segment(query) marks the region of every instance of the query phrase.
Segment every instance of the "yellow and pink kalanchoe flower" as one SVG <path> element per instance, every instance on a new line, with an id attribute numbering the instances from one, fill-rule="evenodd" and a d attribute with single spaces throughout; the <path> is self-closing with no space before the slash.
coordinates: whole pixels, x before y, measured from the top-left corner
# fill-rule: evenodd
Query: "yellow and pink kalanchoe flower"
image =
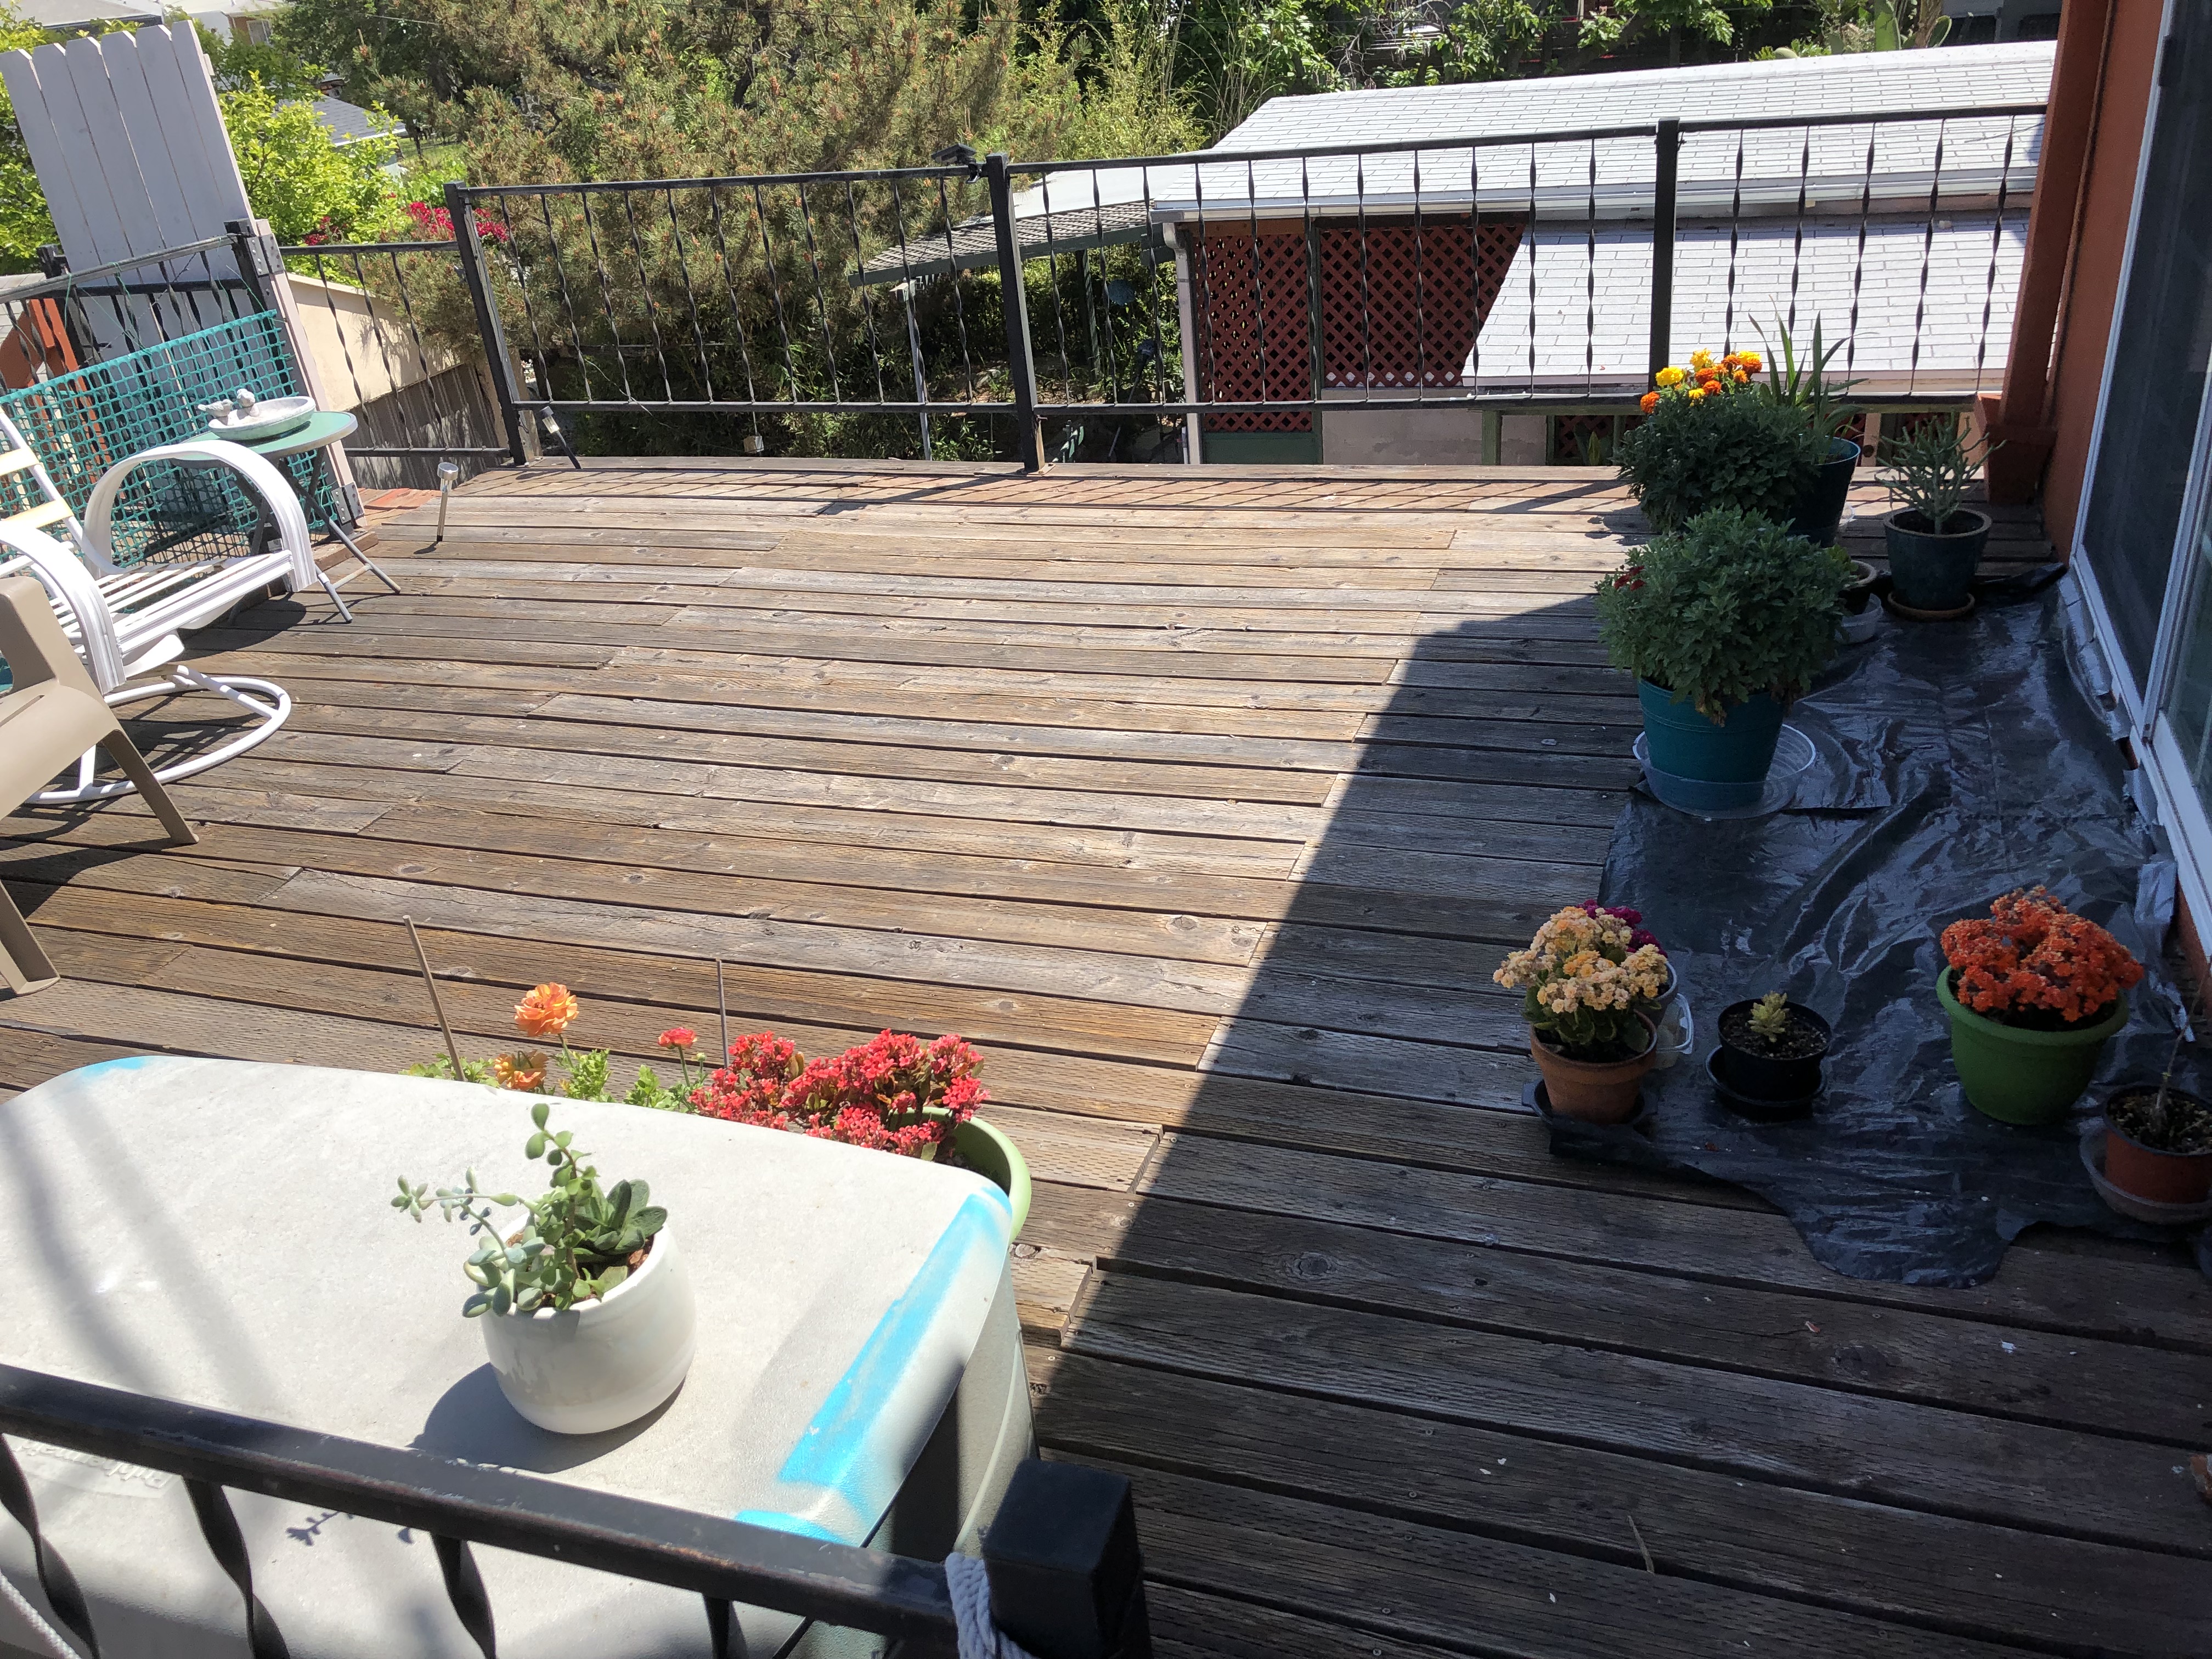
<path id="1" fill-rule="evenodd" d="M 1667 985 L 1669 972 L 1666 957 L 1655 944 L 1634 944 L 1635 927 L 1620 917 L 1581 907 L 1570 907 L 1559 911 L 1539 929 L 1528 949 L 1511 953 L 1492 976 L 1504 988 L 1530 991 L 1540 1006 L 1555 1015 L 1626 1009 L 1656 999 Z"/>

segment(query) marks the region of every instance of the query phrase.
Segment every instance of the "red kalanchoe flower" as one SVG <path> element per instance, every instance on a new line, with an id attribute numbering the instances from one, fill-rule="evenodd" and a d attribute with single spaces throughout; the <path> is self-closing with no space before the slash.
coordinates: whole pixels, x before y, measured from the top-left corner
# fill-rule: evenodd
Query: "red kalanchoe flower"
<path id="1" fill-rule="evenodd" d="M 974 1047 L 954 1035 L 924 1042 L 915 1036 L 886 1031 L 833 1059 L 806 1060 L 793 1045 L 767 1032 L 747 1036 L 731 1047 L 729 1065 L 714 1071 L 690 1098 L 699 1112 L 732 1121 L 913 1156 L 929 1155 L 987 1097 L 976 1077 L 982 1060 Z"/>
<path id="2" fill-rule="evenodd" d="M 2041 887 L 2016 890 L 1992 902 L 1990 917 L 1963 919 L 1943 930 L 1940 945 L 1954 975 L 1954 993 L 1963 1006 L 2002 1022 L 2032 1025 L 2051 1021 L 2075 1025 L 2099 1017 L 2143 975 L 2142 967 L 2107 931 L 2073 913 Z"/>

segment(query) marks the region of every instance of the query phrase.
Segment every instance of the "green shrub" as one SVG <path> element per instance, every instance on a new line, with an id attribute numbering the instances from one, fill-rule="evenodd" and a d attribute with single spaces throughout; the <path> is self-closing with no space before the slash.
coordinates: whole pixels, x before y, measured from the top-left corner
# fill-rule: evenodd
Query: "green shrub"
<path id="1" fill-rule="evenodd" d="M 1802 693 L 1834 654 L 1847 567 L 1809 540 L 1788 535 L 1771 522 L 1733 507 L 1703 513 L 1679 531 L 1660 535 L 1597 586 L 1600 631 L 1612 663 L 1686 700 L 1712 719 L 1762 690 L 1786 700 Z"/>
<path id="2" fill-rule="evenodd" d="M 1826 434 L 1817 435 L 1796 410 L 1765 397 L 1739 393 L 1704 398 L 1662 397 L 1644 422 L 1624 434 L 1615 449 L 1618 465 L 1656 530 L 1672 530 L 1712 507 L 1735 507 L 1783 523 L 1790 517 L 1796 497 L 1826 453 Z"/>

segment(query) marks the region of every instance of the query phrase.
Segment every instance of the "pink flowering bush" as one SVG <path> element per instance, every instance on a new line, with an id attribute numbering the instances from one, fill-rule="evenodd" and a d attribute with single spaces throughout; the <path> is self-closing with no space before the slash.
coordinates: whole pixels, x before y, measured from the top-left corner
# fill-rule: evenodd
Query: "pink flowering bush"
<path id="1" fill-rule="evenodd" d="M 451 210 L 446 206 L 417 200 L 405 204 L 405 211 L 419 230 L 437 240 L 451 240 L 454 234 Z M 480 238 L 497 243 L 504 243 L 508 239 L 506 227 L 483 209 L 475 211 L 476 227 Z M 320 239 L 312 236 L 307 240 L 313 241 Z"/>
<path id="2" fill-rule="evenodd" d="M 693 1109 L 703 1115 L 909 1156 L 933 1156 L 988 1096 L 977 1079 L 982 1058 L 971 1043 L 949 1033 L 929 1042 L 888 1030 L 835 1058 L 809 1060 L 790 1042 L 769 1031 L 744 1036 L 731 1045 L 727 1065 L 714 1071 L 690 1097 Z"/>

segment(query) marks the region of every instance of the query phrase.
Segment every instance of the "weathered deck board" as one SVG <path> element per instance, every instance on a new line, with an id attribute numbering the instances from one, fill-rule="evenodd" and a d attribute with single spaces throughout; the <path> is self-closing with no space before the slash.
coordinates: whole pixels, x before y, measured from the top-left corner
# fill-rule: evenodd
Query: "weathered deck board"
<path id="1" fill-rule="evenodd" d="M 361 595 L 351 629 L 314 604 L 266 605 L 194 641 L 197 654 L 289 684 L 299 712 L 276 740 L 178 791 L 203 843 L 163 852 L 137 804 L 0 823 L 0 876 L 42 931 L 66 982 L 0 1008 L 0 1097 L 78 1064 L 148 1049 L 397 1067 L 435 1047 L 400 916 L 416 917 L 465 1047 L 500 1046 L 519 990 L 561 977 L 586 1000 L 578 1036 L 634 1067 L 671 1021 L 712 1031 L 719 951 L 735 1030 L 776 1029 L 815 1048 L 890 1027 L 967 1032 L 987 1047 L 997 1117 L 1028 1150 L 1039 1195 L 1014 1267 L 1047 1450 L 1128 1468 L 1138 1483 L 1162 1653 L 1343 1659 L 1795 1651 L 1833 1656 L 2190 1655 L 2212 1650 L 2212 1518 L 2172 1469 L 2211 1421 L 2212 1294 L 2182 1261 L 2144 1249 L 2015 1249 L 1992 1284 L 1954 1292 L 1844 1280 L 1813 1265 L 1787 1224 L 1735 1188 L 1556 1161 L 1518 1104 L 1521 1029 L 1489 972 L 1547 909 L 1595 890 L 1637 714 L 1595 644 L 1589 590 L 1644 533 L 1626 496 L 1597 475 L 1516 469 L 1065 469 L 1036 480 L 996 467 L 643 462 L 481 477 L 456 497 L 441 545 L 425 507 L 380 526 L 402 596 Z M 2043 556 L 2032 517 L 2000 513 L 2000 556 Z M 1883 503 L 1862 483 L 1856 552 Z"/>

